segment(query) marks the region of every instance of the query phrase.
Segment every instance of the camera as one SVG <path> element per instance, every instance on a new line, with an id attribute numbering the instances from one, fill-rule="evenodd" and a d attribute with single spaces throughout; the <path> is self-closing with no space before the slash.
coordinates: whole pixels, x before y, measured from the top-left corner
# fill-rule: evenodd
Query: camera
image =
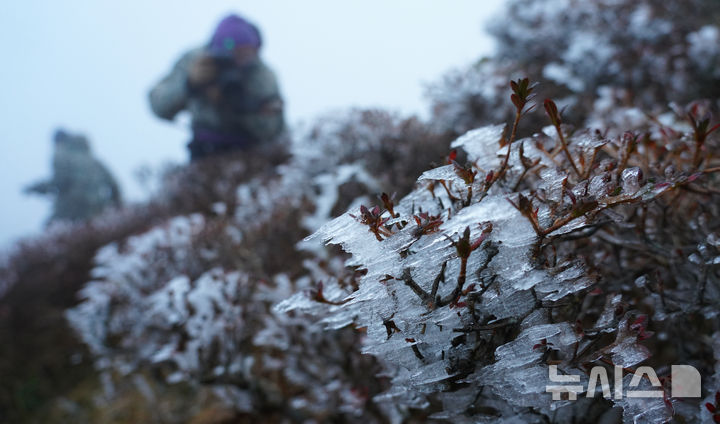
<path id="1" fill-rule="evenodd" d="M 242 66 L 238 66 L 232 58 L 220 58 L 216 59 L 217 75 L 215 83 L 220 90 L 220 107 L 234 114 L 239 114 L 252 113 L 256 111 L 257 107 L 250 93 L 248 85 L 249 77 L 252 71 L 253 64 L 249 64 Z"/>

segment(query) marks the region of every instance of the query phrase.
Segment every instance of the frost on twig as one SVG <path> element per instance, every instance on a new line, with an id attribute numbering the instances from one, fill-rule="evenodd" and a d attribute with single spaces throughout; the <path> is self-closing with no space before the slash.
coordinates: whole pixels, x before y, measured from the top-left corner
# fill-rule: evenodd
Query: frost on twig
<path id="1" fill-rule="evenodd" d="M 471 130 L 452 144 L 467 152 L 467 165 L 452 163 L 422 173 L 414 191 L 392 205 L 362 206 L 324 225 L 312 238 L 339 245 L 351 255 L 346 264 L 362 271 L 357 288 L 346 299 L 315 313 L 331 329 L 352 323 L 366 332 L 362 350 L 379 358 L 392 378 L 392 388 L 375 400 L 424 409 L 461 391 L 451 410 L 443 409 L 434 416 L 451 419 L 475 414 L 511 418 L 527 408 L 537 415 L 575 414 L 572 402 L 553 402 L 546 388 L 550 363 L 586 382 L 592 366 L 635 367 L 652 356 L 646 344 L 654 335 L 647 328 L 650 319 L 636 309 L 641 305 L 626 298 L 622 274 L 602 269 L 620 251 L 620 267 L 645 266 L 660 267 L 666 279 L 674 272 L 666 257 L 676 248 L 670 239 L 661 239 L 658 224 L 667 218 L 666 201 L 692 203 L 698 200 L 679 196 L 692 187 L 700 175 L 692 157 L 670 155 L 647 137 L 629 133 L 610 140 L 582 133 L 565 134 L 559 112 L 552 101 L 544 103 L 557 135 L 515 140 L 514 130 L 508 137 L 500 125 Z M 652 422 L 660 422 L 673 414 L 672 399 L 641 412 Z M 668 174 L 647 158 L 664 157 L 684 167 L 686 173 Z M 639 414 L 636 401 L 617 401 L 626 411 L 626 421 Z M 673 303 L 667 290 L 647 287 L 660 302 Z M 661 243 L 640 253 L 641 233 Z M 301 306 L 301 296 L 282 303 L 284 311 Z M 689 307 L 695 302 L 690 296 L 677 301 Z M 524 116 L 526 104 L 518 101 L 518 116 Z"/>

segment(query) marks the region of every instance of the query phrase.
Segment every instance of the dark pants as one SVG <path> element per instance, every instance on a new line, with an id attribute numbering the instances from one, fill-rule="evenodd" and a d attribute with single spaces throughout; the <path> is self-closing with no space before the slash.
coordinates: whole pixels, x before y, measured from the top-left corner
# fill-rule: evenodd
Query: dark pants
<path id="1" fill-rule="evenodd" d="M 242 146 L 227 144 L 203 142 L 194 140 L 187 144 L 190 155 L 190 160 L 194 161 L 208 157 L 222 155 L 229 152 L 243 150 Z"/>
<path id="2" fill-rule="evenodd" d="M 257 144 L 244 136 L 224 134 L 206 130 L 197 129 L 193 131 L 193 139 L 187 146 L 190 153 L 190 160 L 194 161 L 211 156 L 222 155 L 230 152 L 246 150 Z"/>

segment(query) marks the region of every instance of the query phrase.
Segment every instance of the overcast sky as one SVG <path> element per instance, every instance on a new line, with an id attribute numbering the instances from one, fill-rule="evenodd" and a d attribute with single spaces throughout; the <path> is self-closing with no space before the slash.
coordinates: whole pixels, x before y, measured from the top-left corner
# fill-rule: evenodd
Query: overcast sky
<path id="1" fill-rule="evenodd" d="M 228 12 L 238 12 L 258 24 L 264 37 L 263 58 L 278 74 L 291 128 L 324 112 L 354 106 L 376 106 L 411 114 L 424 114 L 427 106 L 422 97 L 424 83 L 434 81 L 451 68 L 465 65 L 492 51 L 491 41 L 484 32 L 484 22 L 496 12 L 502 0 L 455 0 L 444 2 L 429 0 L 376 0 L 354 1 L 322 0 L 212 1 L 198 2 L 162 0 L 113 2 L 93 0 L 30 0 L 0 2 L 0 200 L 0 246 L 6 246 L 17 237 L 40 233 L 51 206 L 47 199 L 21 195 L 21 187 L 50 175 L 51 135 L 58 126 L 89 135 L 95 152 L 119 178 L 126 198 L 139 201 L 145 194 L 133 175 L 140 166 L 186 161 L 187 127 L 154 119 L 147 104 L 147 89 L 167 72 L 175 60 L 187 49 L 207 41 L 216 23 Z"/>

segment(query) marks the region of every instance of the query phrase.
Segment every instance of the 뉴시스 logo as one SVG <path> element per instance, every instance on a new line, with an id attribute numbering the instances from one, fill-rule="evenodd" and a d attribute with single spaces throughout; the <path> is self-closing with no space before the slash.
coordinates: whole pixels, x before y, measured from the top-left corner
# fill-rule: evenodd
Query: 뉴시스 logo
<path id="1" fill-rule="evenodd" d="M 557 365 L 549 365 L 549 380 L 554 383 L 565 383 L 565 385 L 546 385 L 546 392 L 552 393 L 552 400 L 562 400 L 562 393 L 567 393 L 567 400 L 576 400 L 578 393 L 586 392 L 588 397 L 594 397 L 596 389 L 599 383 L 604 398 L 619 400 L 623 398 L 623 378 L 625 371 L 621 366 L 614 366 L 613 391 L 611 388 L 606 367 L 599 366 L 593 367 L 590 372 L 587 389 L 580 385 L 581 376 L 570 374 L 558 374 Z M 684 398 L 701 397 L 701 376 L 697 369 L 689 365 L 672 365 L 670 383 L 670 397 L 677 398 Z M 658 388 L 655 390 L 627 390 L 625 396 L 629 398 L 663 398 L 664 394 L 662 385 L 653 368 L 646 366 L 641 366 L 635 371 L 627 389 L 639 388 L 642 378 L 646 377 L 652 386 Z"/>

